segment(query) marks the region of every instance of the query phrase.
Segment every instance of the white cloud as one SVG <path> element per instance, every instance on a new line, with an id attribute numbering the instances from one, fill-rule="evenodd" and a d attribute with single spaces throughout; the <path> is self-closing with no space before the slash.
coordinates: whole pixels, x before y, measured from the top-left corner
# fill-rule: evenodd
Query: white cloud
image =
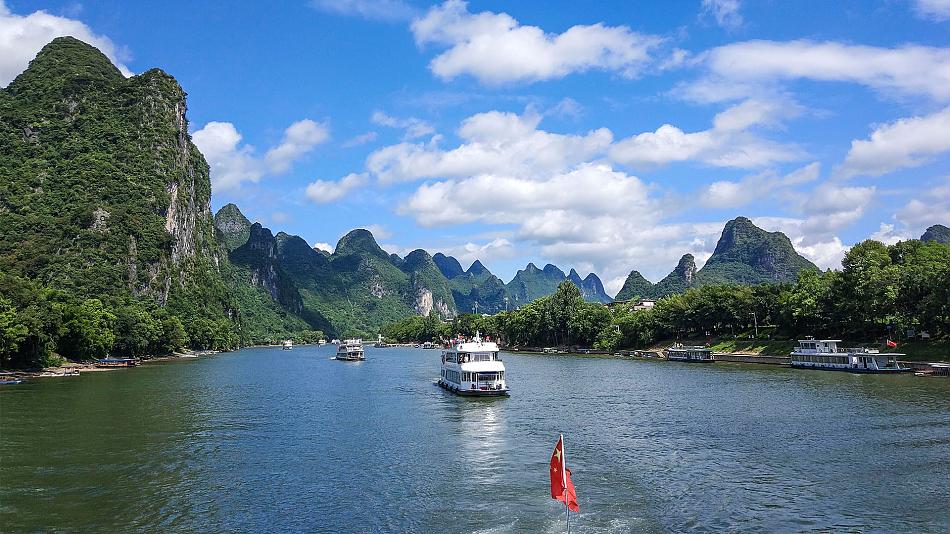
<path id="1" fill-rule="evenodd" d="M 357 16 L 371 20 L 394 21 L 409 21 L 416 13 L 416 9 L 402 0 L 312 0 L 310 5 L 319 10 L 340 15 Z"/>
<path id="2" fill-rule="evenodd" d="M 556 134 L 536 129 L 542 117 L 530 111 L 522 115 L 492 111 L 475 115 L 464 120 L 457 134 L 465 142 L 453 150 L 441 150 L 438 146 L 439 137 L 425 144 L 402 143 L 377 150 L 367 158 L 367 167 L 384 183 L 432 178 L 455 178 L 494 173 L 522 176 L 562 171 L 605 151 L 612 140 L 612 133 L 604 128 L 589 132 L 585 135 L 568 135 Z"/>
<path id="3" fill-rule="evenodd" d="M 130 55 L 126 49 L 117 46 L 107 37 L 97 34 L 83 22 L 65 17 L 52 15 L 40 9 L 28 15 L 19 15 L 12 13 L 2 0 L 0 0 L 0 87 L 6 86 L 27 67 L 29 63 L 43 47 L 56 37 L 71 36 L 94 46 L 104 53 L 119 69 L 127 77 L 133 75 L 124 62 L 130 59 Z"/>
<path id="4" fill-rule="evenodd" d="M 716 100 L 754 94 L 760 85 L 784 80 L 805 79 L 820 81 L 857 83 L 884 93 L 913 97 L 925 96 L 937 101 L 950 101 L 950 49 L 913 45 L 889 48 L 803 40 L 781 41 L 756 40 L 730 44 L 713 49 L 702 56 L 702 62 L 713 76 L 697 82 L 700 87 L 685 90 L 697 99 L 705 98 Z M 721 90 L 728 92 L 726 97 L 716 97 L 715 92 Z"/>
<path id="5" fill-rule="evenodd" d="M 329 138 L 329 131 L 327 125 L 307 119 L 303 119 L 290 125 L 285 131 L 281 143 L 267 151 L 263 157 L 257 157 L 253 146 L 241 143 L 242 136 L 231 122 L 209 122 L 202 128 L 192 134 L 192 139 L 210 165 L 212 182 L 217 191 L 235 189 L 245 182 L 256 183 L 265 175 L 275 175 L 288 171 L 293 163 Z"/>
<path id="6" fill-rule="evenodd" d="M 879 230 L 869 236 L 869 239 L 876 240 L 888 245 L 892 245 L 900 241 L 903 241 L 917 237 L 896 229 L 895 225 L 881 222 L 879 226 Z"/>
<path id="7" fill-rule="evenodd" d="M 433 250 L 437 249 L 447 256 L 455 257 L 465 269 L 477 260 L 487 265 L 496 260 L 510 258 L 516 256 L 517 252 L 513 243 L 505 238 L 496 238 L 486 243 L 477 243 L 469 242 L 463 245 L 451 247 L 435 247 Z"/>
<path id="8" fill-rule="evenodd" d="M 729 181 L 723 180 L 714 182 L 703 188 L 699 199 L 704 205 L 715 208 L 733 208 L 747 205 L 756 200 L 760 200 L 764 198 L 780 196 L 788 194 L 786 188 L 814 181 L 820 176 L 820 163 L 814 162 L 795 170 L 784 176 L 779 176 L 771 171 L 762 172 L 737 181 Z"/>
<path id="9" fill-rule="evenodd" d="M 803 218 L 777 217 L 753 217 L 754 223 L 769 231 L 781 231 L 789 237 L 798 252 L 823 269 L 832 268 L 840 268 L 840 262 L 849 247 L 843 243 L 837 234 L 842 230 L 851 226 L 864 216 L 868 207 L 875 197 L 877 190 L 873 187 L 848 187 L 830 183 L 823 183 L 816 187 L 806 195 L 800 195 L 798 199 L 792 199 L 792 203 L 803 214 Z"/>
<path id="10" fill-rule="evenodd" d="M 387 239 L 393 236 L 392 232 L 382 225 L 378 224 L 372 224 L 364 226 L 364 228 L 372 233 L 375 239 L 379 240 L 382 239 Z"/>
<path id="11" fill-rule="evenodd" d="M 892 123 L 880 126 L 875 129 L 868 140 L 852 140 L 851 148 L 839 170 L 844 177 L 859 175 L 879 176 L 899 169 L 923 165 L 937 155 L 950 151 L 950 106 L 931 115 L 901 119 Z"/>
<path id="12" fill-rule="evenodd" d="M 617 162 L 636 167 L 656 166 L 680 161 L 695 160 L 717 167 L 752 168 L 764 166 L 772 163 L 800 159 L 803 155 L 801 149 L 794 145 L 774 142 L 761 137 L 750 130 L 756 127 L 775 125 L 783 118 L 796 114 L 799 110 L 796 106 L 750 99 L 726 109 L 715 116 L 712 129 L 689 133 L 669 124 L 664 124 L 655 131 L 642 133 L 620 140 L 611 148 L 610 157 Z"/>
<path id="13" fill-rule="evenodd" d="M 616 72 L 626 77 L 635 77 L 649 60 L 649 50 L 659 44 L 659 38 L 635 33 L 625 26 L 612 27 L 601 24 L 573 26 L 561 34 L 550 34 L 535 26 L 524 26 L 507 14 L 489 12 L 469 13 L 466 1 L 450 0 L 432 8 L 423 16 L 412 21 L 412 30 L 418 45 L 434 44 L 449 47 L 430 62 L 430 69 L 441 79 L 451 79 L 464 74 L 472 75 L 484 84 L 496 85 L 514 82 L 528 82 L 560 78 L 572 73 L 595 69 Z"/>
<path id="14" fill-rule="evenodd" d="M 921 17 L 938 21 L 943 21 L 950 20 L 950 0 L 915 0 L 915 10 Z"/>
<path id="15" fill-rule="evenodd" d="M 278 211 L 272 213 L 270 217 L 273 222 L 278 224 L 286 222 L 290 220 L 290 215 L 285 212 Z"/>
<path id="16" fill-rule="evenodd" d="M 376 124 L 404 130 L 404 135 L 403 140 L 410 140 L 435 133 L 434 127 L 429 123 L 420 119 L 413 117 L 402 119 L 390 116 L 380 111 L 375 111 L 371 117 L 371 121 Z"/>
<path id="17" fill-rule="evenodd" d="M 895 214 L 894 218 L 915 232 L 914 235 L 918 237 L 924 229 L 934 224 L 950 224 L 950 177 L 944 179 L 942 184 L 924 190 L 910 200 Z"/>
<path id="18" fill-rule="evenodd" d="M 306 197 L 310 200 L 316 203 L 328 203 L 340 199 L 354 189 L 366 183 L 368 176 L 364 173 L 352 173 L 337 181 L 331 181 L 317 180 L 307 185 L 305 192 Z"/>
<path id="19" fill-rule="evenodd" d="M 340 145 L 344 148 L 351 148 L 369 143 L 377 139 L 378 135 L 376 131 L 371 131 L 353 137 L 346 141 Z"/>
<path id="20" fill-rule="evenodd" d="M 702 11 L 704 15 L 714 17 L 718 25 L 725 28 L 733 29 L 742 25 L 743 19 L 739 12 L 740 4 L 740 0 L 702 0 Z"/>
<path id="21" fill-rule="evenodd" d="M 318 242 L 313 244 L 313 248 L 318 250 L 322 250 L 332 254 L 334 251 L 334 246 L 328 243 L 322 242 Z"/>

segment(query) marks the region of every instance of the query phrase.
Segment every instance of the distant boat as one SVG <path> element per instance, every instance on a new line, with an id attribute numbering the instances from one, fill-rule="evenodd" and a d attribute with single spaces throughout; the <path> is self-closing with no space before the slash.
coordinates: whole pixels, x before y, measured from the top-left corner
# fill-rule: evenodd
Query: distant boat
<path id="1" fill-rule="evenodd" d="M 324 339 L 320 339 L 318 342 L 319 345 L 322 346 L 327 344 L 327 341 Z"/>
<path id="2" fill-rule="evenodd" d="M 381 334 L 379 334 L 378 337 L 377 341 L 374 343 L 374 347 L 377 348 L 384 348 L 388 346 L 383 340 L 383 338 Z"/>
<path id="3" fill-rule="evenodd" d="M 796 368 L 843 371 L 857 373 L 892 374 L 912 371 L 911 368 L 901 367 L 897 361 L 897 357 L 905 355 L 898 353 L 880 353 L 879 351 L 862 348 L 840 348 L 836 346 L 842 340 L 818 340 L 810 338 L 799 341 L 799 346 L 791 352 L 791 366 Z"/>
<path id="4" fill-rule="evenodd" d="M 6 385 L 19 384 L 23 382 L 18 376 L 11 373 L 0 373 L 0 385 Z"/>
<path id="5" fill-rule="evenodd" d="M 335 344 L 336 345 L 340 344 L 340 340 L 338 339 L 333 339 L 331 342 L 331 344 Z"/>
<path id="6" fill-rule="evenodd" d="M 459 395 L 466 396 L 505 396 L 509 395 L 505 375 L 505 367 L 499 356 L 499 349 L 496 343 L 482 341 L 477 332 L 473 342 L 453 342 L 452 346 L 442 352 L 441 376 L 438 385 Z"/>
<path id="7" fill-rule="evenodd" d="M 433 343 L 428 341 L 424 343 L 423 342 L 422 347 L 424 349 L 435 349 L 436 347 L 437 346 Z"/>
<path id="8" fill-rule="evenodd" d="M 292 340 L 287 339 L 289 340 L 284 340 L 282 343 L 282 350 L 292 350 L 293 346 L 293 344 Z"/>
<path id="9" fill-rule="evenodd" d="M 339 345 L 336 358 L 337 360 L 346 361 L 361 361 L 365 360 L 364 350 L 361 339 L 349 339 Z"/>
<path id="10" fill-rule="evenodd" d="M 671 347 L 665 350 L 665 354 L 668 360 L 675 361 L 707 363 L 711 363 L 715 361 L 713 357 L 713 352 L 710 348 L 699 346 L 680 346 Z"/>
<path id="11" fill-rule="evenodd" d="M 133 367 L 137 365 L 138 361 L 133 358 L 105 358 L 103 359 L 95 360 L 96 367 L 102 367 L 106 368 L 111 367 Z"/>

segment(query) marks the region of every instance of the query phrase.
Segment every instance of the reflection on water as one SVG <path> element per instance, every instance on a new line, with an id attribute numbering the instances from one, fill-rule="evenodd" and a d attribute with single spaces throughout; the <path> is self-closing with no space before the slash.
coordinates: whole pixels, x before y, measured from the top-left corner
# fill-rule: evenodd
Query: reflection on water
<path id="1" fill-rule="evenodd" d="M 945 531 L 949 530 L 950 381 L 902 376 L 869 376 L 726 364 L 706 366 L 660 362 L 505 354 L 512 390 L 511 398 L 473 399 L 457 397 L 435 386 L 440 361 L 434 351 L 367 348 L 367 361 L 357 364 L 333 361 L 333 347 L 299 347 L 291 351 L 258 348 L 196 361 L 152 364 L 130 370 L 37 381 L 0 389 L 0 523 L 5 531 L 72 529 L 79 531 L 210 531 L 443 532 L 559 532 L 564 532 L 563 508 L 549 498 L 547 462 L 559 432 L 563 432 L 582 511 L 572 521 L 578 532 L 785 531 Z"/>

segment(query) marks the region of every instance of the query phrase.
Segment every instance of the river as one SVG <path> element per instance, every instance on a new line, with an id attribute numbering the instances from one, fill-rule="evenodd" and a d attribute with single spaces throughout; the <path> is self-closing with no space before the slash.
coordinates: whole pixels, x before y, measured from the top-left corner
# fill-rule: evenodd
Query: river
<path id="1" fill-rule="evenodd" d="M 333 347 L 328 347 L 254 348 L 200 359 L 150 363 L 137 368 L 0 386 L 0 531 L 215 532 L 564 532 L 564 508 L 550 498 L 547 465 L 558 434 L 562 432 L 582 511 L 571 518 L 573 532 L 778 532 L 812 530 L 880 532 L 947 532 L 950 525 L 950 379 L 862 375 L 739 364 L 694 364 L 569 356 L 504 354 L 512 397 L 497 399 L 462 399 L 435 387 L 440 355 L 436 350 L 367 347 L 365 363 L 332 361 Z"/>

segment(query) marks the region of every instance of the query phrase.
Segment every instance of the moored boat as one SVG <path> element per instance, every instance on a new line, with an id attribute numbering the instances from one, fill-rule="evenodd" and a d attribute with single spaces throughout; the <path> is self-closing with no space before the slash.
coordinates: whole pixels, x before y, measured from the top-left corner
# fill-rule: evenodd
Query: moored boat
<path id="1" fill-rule="evenodd" d="M 664 351 L 667 359 L 673 361 L 677 361 L 697 363 L 714 363 L 713 350 L 707 347 L 697 346 L 689 346 L 675 345 L 668 348 Z"/>
<path id="2" fill-rule="evenodd" d="M 361 361 L 365 360 L 364 348 L 361 339 L 347 339 L 339 344 L 336 357 L 337 360 L 346 361 Z"/>
<path id="3" fill-rule="evenodd" d="M 451 347 L 442 352 L 441 376 L 438 385 L 459 395 L 466 396 L 507 396 L 509 392 L 506 381 L 504 364 L 499 356 L 499 349 L 496 343 L 482 340 L 477 332 L 473 341 L 454 341 Z"/>
<path id="4" fill-rule="evenodd" d="M 138 361 L 133 358 L 104 358 L 102 359 L 95 360 L 96 367 L 133 367 L 137 365 Z"/>
<path id="5" fill-rule="evenodd" d="M 855 348 L 841 348 L 836 345 L 842 340 L 818 340 L 810 338 L 799 341 L 799 346 L 790 353 L 791 366 L 797 368 L 842 371 L 857 373 L 889 374 L 894 373 L 911 372 L 911 368 L 902 367 L 897 363 L 897 358 L 905 355 L 900 353 L 882 353 L 878 351 L 861 347 Z"/>
<path id="6" fill-rule="evenodd" d="M 289 339 L 288 340 L 284 340 L 282 343 L 282 350 L 292 350 L 293 348 L 293 341 Z"/>

